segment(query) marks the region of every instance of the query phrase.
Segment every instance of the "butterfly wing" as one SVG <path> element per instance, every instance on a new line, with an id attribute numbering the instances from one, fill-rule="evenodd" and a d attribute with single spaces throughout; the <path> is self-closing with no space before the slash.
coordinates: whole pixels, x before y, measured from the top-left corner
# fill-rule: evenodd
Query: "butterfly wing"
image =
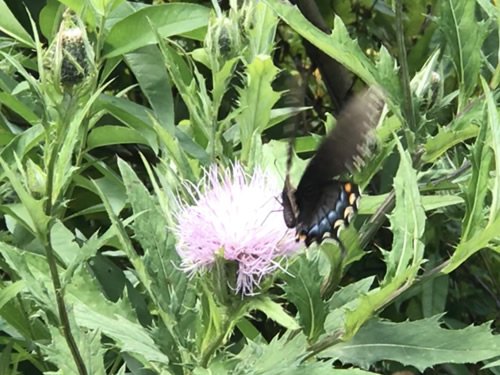
<path id="1" fill-rule="evenodd" d="M 287 202 L 284 201 L 284 213 L 285 221 L 290 228 L 296 226 L 298 239 L 303 239 L 307 246 L 314 241 L 320 242 L 326 237 L 338 238 L 339 231 L 347 225 L 357 209 L 357 202 L 360 194 L 357 186 L 351 183 L 343 182 L 333 179 L 352 168 L 356 158 L 363 156 L 362 147 L 366 142 L 371 129 L 376 125 L 383 102 L 381 93 L 376 89 L 371 88 L 362 95 L 351 100 L 346 106 L 337 119 L 337 126 L 324 139 L 305 170 L 296 191 L 291 191 L 288 174 L 283 195 L 287 197 Z M 296 220 L 292 220 L 292 215 L 295 215 Z"/>

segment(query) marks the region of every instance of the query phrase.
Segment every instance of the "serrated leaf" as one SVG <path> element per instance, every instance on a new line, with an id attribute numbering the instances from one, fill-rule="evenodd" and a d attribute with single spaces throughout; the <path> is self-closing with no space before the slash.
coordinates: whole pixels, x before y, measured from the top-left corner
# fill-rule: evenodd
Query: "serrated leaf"
<path id="1" fill-rule="evenodd" d="M 34 299 L 43 307 L 54 313 L 57 311 L 56 306 L 52 283 L 49 275 L 49 271 L 47 263 L 44 257 L 23 251 L 0 241 L 0 252 L 3 256 L 11 268 L 18 273 L 22 280 L 24 280 L 26 288 Z"/>
<path id="2" fill-rule="evenodd" d="M 394 210 L 390 218 L 393 235 L 393 242 L 391 251 L 384 252 L 384 258 L 387 268 L 383 284 L 400 275 L 406 272 L 409 267 L 413 268 L 422 262 L 424 249 L 424 245 L 421 239 L 423 235 L 425 227 L 425 212 L 421 202 L 416 172 L 412 166 L 411 158 L 408 152 L 403 149 L 401 144 L 397 139 L 397 144 L 400 154 L 400 164 L 394 180 L 394 186 L 396 197 L 396 202 Z"/>
<path id="3" fill-rule="evenodd" d="M 297 323 L 294 318 L 289 315 L 283 308 L 281 305 L 271 300 L 271 298 L 266 296 L 260 296 L 251 300 L 250 304 L 251 308 L 261 311 L 269 318 L 273 320 L 284 327 L 291 330 L 296 330 L 301 328 Z"/>
<path id="4" fill-rule="evenodd" d="M 165 364 L 169 363 L 168 357 L 162 353 L 154 342 L 147 330 L 138 324 L 132 322 L 120 316 L 114 318 L 109 318 L 90 309 L 82 303 L 75 303 L 74 308 L 74 312 L 76 320 L 79 326 L 86 327 L 93 330 L 99 330 L 119 343 L 121 350 L 141 355 L 148 361 L 161 363 Z"/>
<path id="5" fill-rule="evenodd" d="M 287 283 L 283 287 L 286 294 L 286 298 L 295 305 L 299 313 L 299 320 L 309 340 L 313 342 L 324 332 L 324 324 L 327 314 L 326 303 L 322 300 L 321 291 L 321 286 L 322 278 L 319 276 L 317 263 L 310 261 L 302 256 L 296 259 L 292 265 L 288 268 L 287 273 L 283 276 Z"/>
<path id="6" fill-rule="evenodd" d="M 138 215 L 133 224 L 136 239 L 141 245 L 145 252 L 143 259 L 145 270 L 149 276 L 150 286 L 158 301 L 162 310 L 169 313 L 174 321 L 179 320 L 181 315 L 190 307 L 194 297 L 189 287 L 187 275 L 175 265 L 180 264 L 180 259 L 175 249 L 175 238 L 168 230 L 168 224 L 164 215 L 137 176 L 127 164 L 119 159 L 118 165 L 123 177 L 130 203 L 134 213 Z"/>
<path id="7" fill-rule="evenodd" d="M 411 322 L 394 323 L 375 319 L 370 321 L 356 333 L 354 337 L 347 342 L 340 343 L 322 352 L 323 355 L 339 360 L 345 364 L 353 364 L 366 368 L 378 361 L 390 360 L 413 366 L 422 371 L 437 364 L 452 363 L 473 363 L 497 357 L 500 349 L 500 336 L 493 335 L 488 323 L 478 326 L 472 326 L 459 330 L 441 329 L 440 324 L 441 315 L 429 318 Z"/>
<path id="8" fill-rule="evenodd" d="M 479 132 L 479 127 L 475 125 L 471 124 L 467 127 L 459 130 L 454 130 L 450 128 L 444 128 L 440 127 L 438 130 L 438 134 L 433 137 L 428 138 L 425 144 L 425 153 L 422 157 L 422 161 L 431 163 L 436 160 L 448 150 L 454 146 L 466 140 L 477 136 Z"/>
<path id="9" fill-rule="evenodd" d="M 369 84 L 376 84 L 375 77 L 375 67 L 362 51 L 357 43 L 351 39 L 344 24 L 339 17 L 335 17 L 334 25 L 332 34 L 328 35 L 309 22 L 296 6 L 277 0 L 265 0 L 263 1 L 276 11 L 281 18 L 303 37 L 322 51 L 343 65 Z"/>
<path id="10" fill-rule="evenodd" d="M 101 343 L 101 334 L 99 330 L 88 330 L 85 332 L 80 331 L 76 332 L 77 328 L 72 330 L 78 348 L 82 359 L 88 374 L 105 375 L 106 373 L 104 366 L 104 360 L 105 351 Z M 81 374 L 75 363 L 74 358 L 61 331 L 61 330 L 51 327 L 52 343 L 46 347 L 42 346 L 43 351 L 47 356 L 48 361 L 56 365 L 59 370 L 62 374 L 75 375 Z"/>
<path id="11" fill-rule="evenodd" d="M 251 63 L 247 65 L 247 70 L 245 87 L 239 90 L 239 107 L 243 110 L 236 116 L 236 120 L 239 125 L 240 133 L 240 139 L 242 143 L 242 160 L 247 161 L 250 155 L 254 153 L 253 147 L 257 147 L 252 142 L 254 135 L 260 134 L 270 121 L 271 109 L 280 98 L 280 94 L 274 91 L 271 84 L 279 70 L 275 67 L 270 56 L 262 55 L 258 55 Z"/>
<path id="12" fill-rule="evenodd" d="M 264 343 L 250 341 L 236 357 L 238 363 L 232 374 L 272 375 L 285 374 L 299 366 L 303 357 L 306 355 L 306 347 L 307 343 L 306 338 L 302 333 L 298 333 L 291 336 L 287 333 L 281 337 L 276 336 L 268 345 Z"/>

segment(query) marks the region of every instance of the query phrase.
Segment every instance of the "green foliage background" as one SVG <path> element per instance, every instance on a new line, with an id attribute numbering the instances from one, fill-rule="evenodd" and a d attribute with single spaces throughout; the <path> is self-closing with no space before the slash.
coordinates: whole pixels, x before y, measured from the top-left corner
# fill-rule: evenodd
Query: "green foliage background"
<path id="1" fill-rule="evenodd" d="M 500 337 L 496 335 L 500 296 L 500 127 L 498 118 L 499 50 L 499 7 L 489 0 L 299 1 L 299 6 L 312 5 L 322 14 L 323 28 L 312 25 L 297 6 L 280 0 L 214 2 L 143 2 L 119 0 L 56 0 L 19 2 L 0 0 L 0 374 L 391 374 L 400 371 L 447 374 L 500 373 Z M 333 127 L 339 108 L 325 83 L 327 73 L 310 61 L 311 51 L 305 41 L 316 47 L 329 64 L 340 63 L 353 92 L 368 84 L 383 89 L 387 104 L 378 128 L 376 147 L 353 179 L 366 191 L 355 223 L 341 235 L 347 251 L 328 241 L 290 259 L 288 271 L 273 275 L 257 296 L 216 295 L 210 286 L 182 272 L 172 231 L 180 197 L 187 199 L 184 181 L 198 183 L 211 163 L 227 166 L 237 159 L 250 170 L 260 165 L 284 179 L 287 143 L 300 116 L 292 175 L 295 184 L 325 130 Z M 297 85 L 305 92 L 301 101 L 295 99 Z"/>

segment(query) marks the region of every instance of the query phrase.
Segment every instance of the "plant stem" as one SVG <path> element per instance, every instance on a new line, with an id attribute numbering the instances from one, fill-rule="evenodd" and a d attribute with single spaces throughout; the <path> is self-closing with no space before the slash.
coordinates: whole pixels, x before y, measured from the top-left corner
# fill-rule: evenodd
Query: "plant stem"
<path id="1" fill-rule="evenodd" d="M 57 267 L 56 258 L 51 244 L 50 233 L 53 221 L 53 201 L 54 173 L 59 146 L 64 140 L 67 127 L 66 124 L 70 113 L 72 113 L 73 99 L 71 95 L 68 107 L 66 109 L 58 130 L 57 140 L 52 147 L 49 162 L 47 166 L 47 204 L 45 208 L 45 214 L 52 218 L 49 223 L 46 231 L 42 236 L 42 243 L 44 247 L 54 289 L 55 293 L 59 319 L 62 327 L 63 335 L 64 336 L 80 375 L 88 375 L 83 359 L 71 331 L 71 327 L 64 299 L 64 291 L 62 287 Z M 45 147 L 50 147 L 47 143 Z"/>

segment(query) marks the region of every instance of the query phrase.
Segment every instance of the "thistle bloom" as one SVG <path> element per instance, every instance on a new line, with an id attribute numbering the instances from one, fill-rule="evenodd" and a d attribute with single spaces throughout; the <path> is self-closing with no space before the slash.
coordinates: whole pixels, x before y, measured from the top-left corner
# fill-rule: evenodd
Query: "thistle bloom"
<path id="1" fill-rule="evenodd" d="M 272 176 L 257 169 L 250 177 L 245 173 L 240 164 L 236 163 L 232 168 L 220 173 L 216 167 L 211 167 L 198 187 L 192 187 L 189 191 L 195 203 L 191 206 L 183 205 L 177 216 L 177 251 L 181 257 L 184 270 L 189 272 L 209 270 L 216 263 L 216 257 L 237 263 L 238 267 L 236 282 L 236 292 L 246 295 L 253 293 L 253 287 L 258 286 L 262 278 L 280 267 L 279 260 L 298 248 L 293 235 L 285 225 L 282 214 L 282 207 L 276 198 L 280 192 L 280 187 Z"/>

